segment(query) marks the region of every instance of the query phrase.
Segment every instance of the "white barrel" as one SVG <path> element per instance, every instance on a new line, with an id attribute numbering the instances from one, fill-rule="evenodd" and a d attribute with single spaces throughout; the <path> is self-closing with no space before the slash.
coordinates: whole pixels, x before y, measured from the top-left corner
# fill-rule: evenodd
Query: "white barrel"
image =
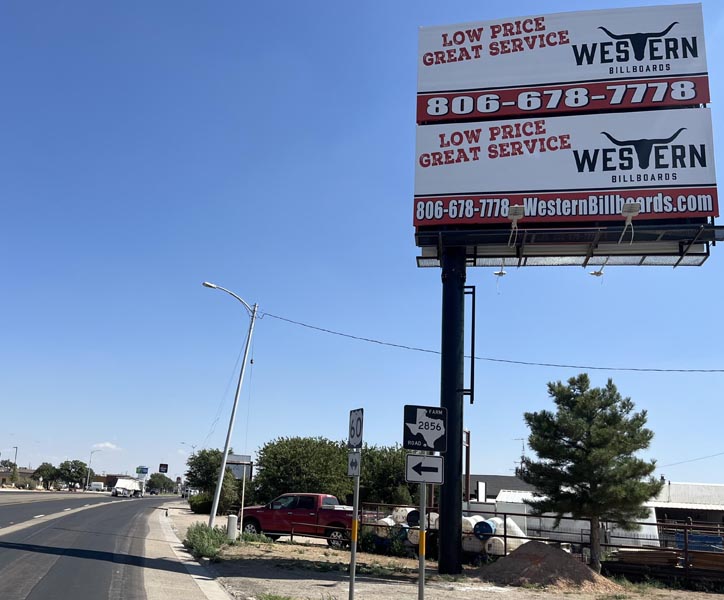
<path id="1" fill-rule="evenodd" d="M 495 527 L 495 534 L 499 537 L 503 537 L 504 526 L 503 519 L 499 517 L 493 517 L 487 520 Z"/>
<path id="2" fill-rule="evenodd" d="M 513 519 L 507 516 L 506 521 L 506 531 L 507 535 L 523 537 L 526 535 L 523 531 Z M 522 543 L 526 540 L 515 540 Z"/>
<path id="3" fill-rule="evenodd" d="M 479 515 L 473 515 L 475 516 L 463 517 L 462 520 L 462 533 L 472 533 L 474 528 L 475 524 L 486 519 Z"/>
<path id="4" fill-rule="evenodd" d="M 390 537 L 391 533 L 391 528 L 396 524 L 392 516 L 388 516 L 375 522 L 374 532 L 378 537 L 382 538 L 386 538 Z"/>
<path id="5" fill-rule="evenodd" d="M 407 515 L 415 509 L 407 507 L 398 507 L 393 510 L 392 515 L 392 519 L 393 517 L 395 523 L 400 524 L 406 523 L 407 519 Z"/>
<path id="6" fill-rule="evenodd" d="M 493 537 L 484 542 L 485 552 L 490 555 L 499 556 L 504 555 L 505 549 L 505 545 L 503 539 L 500 537 Z"/>
<path id="7" fill-rule="evenodd" d="M 415 546 L 419 545 L 420 535 L 420 531 L 419 527 L 410 527 L 407 531 L 407 538 L 410 543 Z"/>
<path id="8" fill-rule="evenodd" d="M 484 543 L 474 535 L 462 535 L 462 547 L 463 551 L 470 553 L 474 553 L 479 554 L 483 552 L 484 548 Z"/>
<path id="9" fill-rule="evenodd" d="M 508 553 L 509 553 L 516 549 L 526 542 L 528 540 L 520 539 L 526 535 L 523 531 L 512 518 L 507 517 L 504 526 L 503 519 L 499 517 L 494 517 L 489 520 L 495 523 L 496 528 L 495 532 L 497 537 L 501 539 L 507 538 L 507 543 L 505 547 Z"/>

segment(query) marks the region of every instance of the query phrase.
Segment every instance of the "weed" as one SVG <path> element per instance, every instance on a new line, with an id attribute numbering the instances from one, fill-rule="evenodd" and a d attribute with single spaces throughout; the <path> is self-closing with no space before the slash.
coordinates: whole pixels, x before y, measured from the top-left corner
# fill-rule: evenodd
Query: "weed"
<path id="1" fill-rule="evenodd" d="M 461 581 L 464 577 L 463 575 L 439 574 L 435 576 L 435 577 L 440 580 L 450 582 L 457 582 Z"/>
<path id="2" fill-rule="evenodd" d="M 521 587 L 524 589 L 533 590 L 542 590 L 546 587 L 540 584 L 530 583 L 523 583 Z"/>
<path id="3" fill-rule="evenodd" d="M 273 540 L 263 534 L 258 534 L 242 533 L 240 537 L 240 542 L 255 542 L 259 543 L 272 544 Z"/>

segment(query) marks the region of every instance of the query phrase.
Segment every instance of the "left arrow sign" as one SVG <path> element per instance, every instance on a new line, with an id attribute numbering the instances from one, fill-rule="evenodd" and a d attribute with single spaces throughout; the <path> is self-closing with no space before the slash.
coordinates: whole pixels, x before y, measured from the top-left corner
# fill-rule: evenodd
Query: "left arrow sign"
<path id="1" fill-rule="evenodd" d="M 443 484 L 443 468 L 444 460 L 442 456 L 437 456 L 413 454 L 406 455 L 406 481 L 413 483 L 428 483 Z"/>
<path id="2" fill-rule="evenodd" d="M 433 473 L 437 473 L 439 470 L 437 466 L 423 466 L 423 461 L 411 467 L 416 472 L 421 476 L 425 472 Z"/>

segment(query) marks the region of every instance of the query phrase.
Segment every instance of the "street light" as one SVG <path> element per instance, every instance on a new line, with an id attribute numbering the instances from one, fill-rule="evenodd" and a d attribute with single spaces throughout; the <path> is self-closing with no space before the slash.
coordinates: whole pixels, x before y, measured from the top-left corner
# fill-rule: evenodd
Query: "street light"
<path id="1" fill-rule="evenodd" d="M 191 444 L 183 441 L 179 442 L 183 445 L 186 445 L 191 447 L 192 449 L 192 454 L 195 454 L 195 449 L 197 446 L 198 445 Z"/>
<path id="2" fill-rule="evenodd" d="M 243 358 L 232 410 L 224 449 L 222 454 L 221 465 L 219 472 L 217 484 L 212 505 L 209 521 L 209 527 L 214 528 L 215 516 L 218 509 L 232 433 L 240 394 L 255 322 L 258 308 L 257 302 L 252 307 L 240 297 L 229 290 L 215 284 L 203 281 L 202 285 L 208 288 L 221 290 L 227 293 L 239 301 L 245 308 L 250 315 L 250 323 L 245 346 Z"/>
<path id="3" fill-rule="evenodd" d="M 102 451 L 99 449 L 95 449 L 97 450 L 92 450 L 90 453 L 88 466 L 87 479 L 85 488 L 87 491 L 89 487 L 89 483 L 91 468 L 92 457 L 94 453 Z"/>

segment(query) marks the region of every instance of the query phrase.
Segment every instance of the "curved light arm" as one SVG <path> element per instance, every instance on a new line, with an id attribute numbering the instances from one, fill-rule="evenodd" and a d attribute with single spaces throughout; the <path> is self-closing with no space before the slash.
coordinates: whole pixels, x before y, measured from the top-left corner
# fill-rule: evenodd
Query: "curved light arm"
<path id="1" fill-rule="evenodd" d="M 201 284 L 205 287 L 213 289 L 218 289 L 227 293 L 242 303 L 250 315 L 253 313 L 252 307 L 244 300 L 239 296 L 233 292 L 227 289 L 212 283 L 208 282 L 204 282 Z"/>

